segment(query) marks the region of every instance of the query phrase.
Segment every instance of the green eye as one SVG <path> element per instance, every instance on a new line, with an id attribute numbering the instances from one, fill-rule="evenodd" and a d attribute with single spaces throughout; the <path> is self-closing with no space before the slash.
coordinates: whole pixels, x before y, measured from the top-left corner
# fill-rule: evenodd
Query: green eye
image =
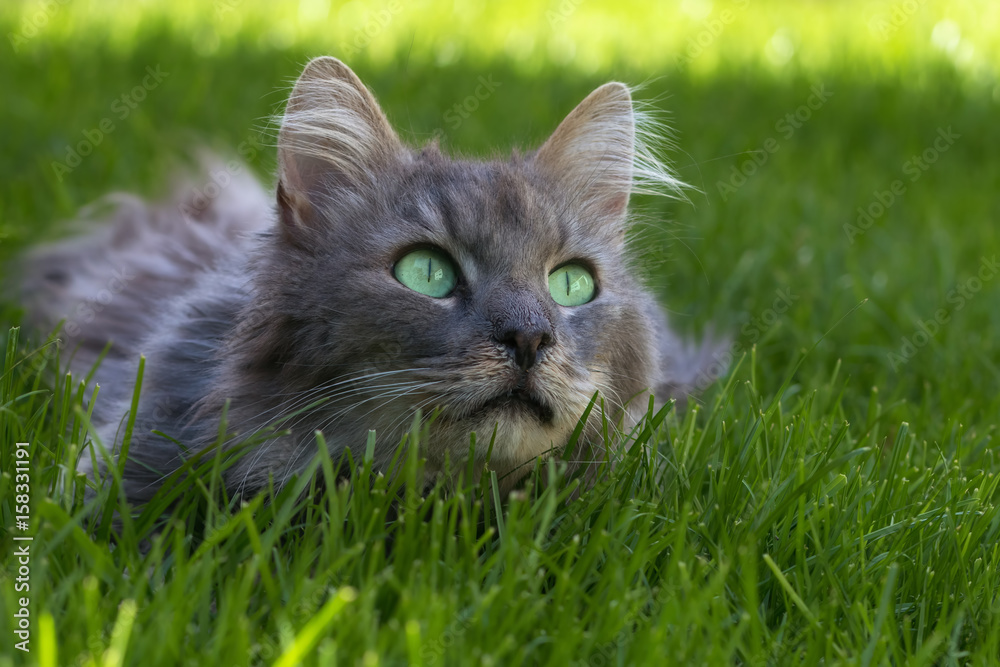
<path id="1" fill-rule="evenodd" d="M 570 307 L 585 304 L 593 299 L 595 292 L 595 283 L 592 275 L 587 269 L 578 264 L 567 264 L 553 271 L 549 276 L 549 286 L 550 294 L 557 304 Z"/>
<path id="2" fill-rule="evenodd" d="M 400 283 L 417 292 L 435 298 L 441 298 L 451 294 L 457 282 L 457 275 L 452 261 L 442 252 L 431 249 L 420 249 L 409 253 L 396 262 L 394 269 L 394 275 Z"/>

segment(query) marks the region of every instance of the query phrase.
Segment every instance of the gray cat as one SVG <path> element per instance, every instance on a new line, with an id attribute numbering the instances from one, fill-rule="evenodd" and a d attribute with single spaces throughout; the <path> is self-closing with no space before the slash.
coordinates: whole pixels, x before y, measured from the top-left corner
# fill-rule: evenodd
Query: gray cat
<path id="1" fill-rule="evenodd" d="M 215 443 L 226 400 L 231 444 L 274 427 L 291 433 L 266 438 L 224 473 L 231 493 L 253 494 L 273 480 L 279 486 L 305 467 L 316 450 L 315 430 L 322 431 L 335 461 L 349 447 L 358 459 L 370 428 L 377 432 L 374 467 L 385 472 L 417 409 L 438 411 L 423 451 L 429 481 L 445 469 L 465 470 L 471 432 L 479 433 L 475 470 L 485 469 L 486 442 L 495 440 L 489 465 L 510 488 L 536 458 L 564 446 L 597 391 L 609 418 L 629 429 L 647 408 L 650 390 L 660 399 L 685 396 L 709 377 L 715 345 L 685 346 L 668 328 L 664 314 L 632 273 L 625 240 L 629 194 L 638 190 L 671 194 L 679 185 L 641 140 L 648 125 L 623 84 L 611 82 L 596 89 L 568 116 L 538 151 L 502 162 L 452 161 L 433 145 L 413 151 L 402 144 L 372 95 L 350 69 L 332 57 L 308 63 L 290 97 L 279 132 L 276 207 L 252 178 L 237 173 L 225 187 L 157 207 L 127 198 L 117 208 L 114 222 L 87 236 L 40 249 L 31 256 L 25 284 L 31 322 L 42 328 L 63 320 L 62 338 L 73 369 L 87 371 L 110 339 L 114 344 L 95 375 L 102 388 L 95 410 L 99 438 L 108 449 L 120 445 L 140 354 L 146 355 L 145 374 L 125 472 L 125 491 L 131 502 L 146 502 L 185 458 Z M 603 450 L 597 409 L 585 425 L 579 458 L 594 458 Z"/>

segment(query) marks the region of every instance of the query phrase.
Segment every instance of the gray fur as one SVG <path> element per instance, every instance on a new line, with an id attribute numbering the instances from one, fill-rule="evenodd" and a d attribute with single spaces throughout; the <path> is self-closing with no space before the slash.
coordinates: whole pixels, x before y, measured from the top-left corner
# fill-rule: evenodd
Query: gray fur
<path id="1" fill-rule="evenodd" d="M 329 57 L 310 62 L 292 94 L 279 138 L 277 208 L 264 204 L 261 187 L 246 178 L 232 184 L 193 221 L 180 205 L 157 210 L 135 202 L 120 208 L 115 223 L 89 237 L 36 251 L 26 285 L 35 324 L 44 327 L 69 314 L 117 269 L 135 275 L 103 310 L 81 326 L 74 368 L 86 370 L 105 341 L 114 339 L 115 353 L 97 375 L 113 400 L 98 399 L 99 435 L 107 447 L 119 443 L 139 352 L 146 355 L 146 370 L 126 472 L 126 493 L 133 502 L 145 502 L 184 458 L 215 443 L 225 401 L 234 443 L 274 426 L 291 434 L 267 438 L 226 473 L 230 491 L 248 494 L 262 489 L 271 475 L 279 485 L 301 470 L 315 452 L 315 430 L 322 430 L 335 460 L 348 447 L 358 458 L 370 428 L 377 432 L 375 466 L 385 471 L 416 410 L 441 409 L 424 450 L 429 475 L 464 467 L 472 430 L 483 444 L 497 431 L 491 466 L 510 486 L 535 458 L 564 445 L 593 394 L 599 391 L 610 418 L 629 427 L 645 409 L 651 388 L 660 400 L 692 391 L 711 363 L 713 346 L 687 347 L 669 330 L 661 309 L 631 273 L 625 240 L 627 198 L 635 183 L 674 188 L 676 183 L 638 140 L 628 88 L 616 83 L 600 87 L 572 113 L 538 152 L 501 161 L 473 162 L 448 159 L 434 145 L 415 152 L 399 142 L 371 94 L 345 65 Z M 393 278 L 393 265 L 404 252 L 421 244 L 441 248 L 456 262 L 462 276 L 454 294 L 437 300 L 411 291 Z M 547 291 L 547 273 L 571 259 L 592 267 L 600 289 L 594 301 L 571 309 L 556 305 Z M 517 364 L 509 340 L 520 331 L 542 335 L 536 363 L 525 370 Z M 599 417 L 593 416 L 585 429 L 584 459 L 600 452 Z M 530 407 L 505 401 L 511 394 L 530 397 Z M 476 449 L 477 471 L 484 465 L 485 446 Z M 186 451 L 152 431 L 162 431 L 185 445 Z"/>

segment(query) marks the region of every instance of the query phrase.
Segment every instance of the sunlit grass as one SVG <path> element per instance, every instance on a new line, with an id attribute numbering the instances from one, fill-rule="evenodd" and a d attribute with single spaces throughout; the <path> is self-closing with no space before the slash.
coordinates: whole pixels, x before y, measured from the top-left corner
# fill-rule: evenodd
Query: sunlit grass
<path id="1" fill-rule="evenodd" d="M 839 2 L 686 0 L 679 2 L 556 0 L 547 3 L 515 0 L 505 2 L 359 1 L 342 3 L 323 0 L 277 3 L 263 0 L 167 1 L 133 2 L 110 0 L 103 2 L 70 2 L 66 4 L 20 1 L 4 3 L 0 16 L 16 53 L 38 47 L 51 40 L 106 44 L 128 52 L 150 27 L 168 27 L 204 57 L 251 42 L 266 50 L 298 46 L 350 60 L 366 59 L 383 66 L 404 52 L 419 62 L 482 64 L 502 56 L 526 74 L 557 66 L 588 74 L 617 65 L 643 69 L 655 76 L 676 67 L 707 75 L 721 67 L 754 66 L 779 73 L 788 68 L 814 72 L 849 67 L 890 71 L 941 60 L 954 62 L 962 73 L 980 85 L 994 85 L 1000 60 L 1000 6 L 987 0 L 965 2 L 844 0 Z"/>

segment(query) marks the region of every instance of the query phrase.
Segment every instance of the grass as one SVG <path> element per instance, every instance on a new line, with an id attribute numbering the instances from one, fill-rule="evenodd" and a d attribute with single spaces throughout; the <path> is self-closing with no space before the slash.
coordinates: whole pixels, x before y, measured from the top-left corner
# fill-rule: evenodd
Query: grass
<path id="1" fill-rule="evenodd" d="M 506 500 L 490 484 L 407 496 L 393 509 L 397 489 L 358 462 L 350 487 L 330 483 L 331 462 L 320 457 L 301 488 L 326 480 L 314 493 L 261 497 L 228 512 L 220 496 L 217 468 L 179 488 L 183 501 L 160 523 L 154 505 L 112 534 L 87 518 L 92 510 L 121 507 L 111 486 L 88 507 L 71 462 L 87 436 L 81 378 L 68 378 L 39 350 L 43 340 L 4 326 L 4 362 L 0 385 L 1 635 L 13 647 L 16 609 L 14 442 L 30 442 L 32 653 L 0 651 L 0 664 L 167 664 L 663 664 L 994 664 L 1000 657 L 1000 464 L 994 439 L 1000 407 L 998 283 L 988 269 L 998 244 L 998 35 L 989 26 L 990 3 L 927 3 L 882 41 L 868 23 L 893 3 L 773 3 L 740 13 L 692 63 L 678 68 L 675 57 L 723 8 L 686 3 L 673 23 L 626 3 L 580 3 L 564 22 L 550 23 L 542 11 L 511 34 L 514 10 L 479 8 L 454 20 L 436 4 L 400 11 L 351 61 L 407 137 L 421 142 L 441 128 L 446 148 L 480 155 L 536 143 L 593 87 L 610 78 L 648 83 L 643 95 L 671 113 L 678 173 L 695 187 L 690 204 L 643 201 L 646 221 L 639 230 L 640 268 L 686 332 L 714 326 L 735 335 L 732 370 L 689 408 L 648 416 L 625 463 L 577 499 L 555 463 L 537 469 L 544 483 Z M 369 18 L 354 4 L 328 11 L 331 37 L 324 37 L 321 1 L 289 9 L 241 3 L 238 22 L 226 11 L 200 16 L 192 5 L 55 5 L 42 30 L 1 62 L 3 148 L 0 169 L 0 271 L 29 244 L 65 233 L 57 222 L 112 188 L 157 195 L 196 145 L 257 147 L 250 167 L 268 179 L 275 159 L 266 127 L 303 60 L 353 38 Z M 116 126 L 77 167 L 59 179 L 52 166 L 106 117 Z M 443 116 L 488 74 L 502 85 L 455 129 Z M 121 120 L 111 106 L 157 65 L 170 74 Z M 0 10 L 0 35 L 16 34 L 43 5 L 12 3 Z M 858 211 L 888 198 L 895 180 L 904 191 L 858 235 Z M 628 38 L 629 25 L 662 26 L 658 38 Z M 4 298 L 4 323 L 17 324 L 17 305 Z M 935 160 L 924 171 L 911 160 L 927 151 Z M 402 463 L 409 476 L 421 463 L 411 455 Z M 571 41 L 578 55 L 559 60 Z"/>

